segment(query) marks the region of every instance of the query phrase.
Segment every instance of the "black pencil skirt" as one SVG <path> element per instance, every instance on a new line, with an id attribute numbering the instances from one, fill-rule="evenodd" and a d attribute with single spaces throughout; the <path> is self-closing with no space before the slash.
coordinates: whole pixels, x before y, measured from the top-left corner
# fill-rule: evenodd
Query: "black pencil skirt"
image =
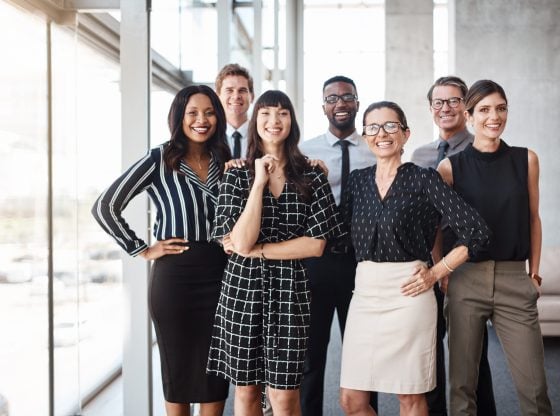
<path id="1" fill-rule="evenodd" d="M 227 399 L 229 383 L 219 377 L 206 374 L 206 368 L 215 312 L 219 297 L 221 281 L 227 258 L 221 247 L 215 243 L 195 242 L 186 244 L 191 248 L 181 254 L 164 256 L 154 261 L 152 270 L 149 294 L 149 304 L 151 316 L 154 323 L 160 354 L 164 396 L 166 401 L 176 403 L 203 403 L 221 401 Z"/>

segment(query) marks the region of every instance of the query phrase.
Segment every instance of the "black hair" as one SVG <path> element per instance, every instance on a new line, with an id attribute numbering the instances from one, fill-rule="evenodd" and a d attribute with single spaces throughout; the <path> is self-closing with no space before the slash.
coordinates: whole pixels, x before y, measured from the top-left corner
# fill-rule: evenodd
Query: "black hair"
<path id="1" fill-rule="evenodd" d="M 231 159 L 231 153 L 226 138 L 226 120 L 225 113 L 218 96 L 211 88 L 205 85 L 191 85 L 180 90 L 176 95 L 171 105 L 168 116 L 168 125 L 171 136 L 170 140 L 164 151 L 163 158 L 167 169 L 179 171 L 180 161 L 186 156 L 189 150 L 189 140 L 185 134 L 183 128 L 183 122 L 185 115 L 186 107 L 191 97 L 196 94 L 202 94 L 208 96 L 211 102 L 217 118 L 217 123 L 215 132 L 205 143 L 205 147 L 213 156 L 217 160 L 221 176 L 225 162 Z"/>

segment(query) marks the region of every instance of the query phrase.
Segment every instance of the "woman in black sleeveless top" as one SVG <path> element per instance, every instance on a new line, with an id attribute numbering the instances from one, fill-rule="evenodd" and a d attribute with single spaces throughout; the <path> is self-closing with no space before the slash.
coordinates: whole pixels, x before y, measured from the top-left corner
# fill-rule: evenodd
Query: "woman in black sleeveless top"
<path id="1" fill-rule="evenodd" d="M 448 285 L 445 308 L 449 338 L 450 406 L 452 415 L 476 415 L 476 383 L 486 321 L 491 320 L 503 347 L 517 391 L 522 415 L 552 415 L 545 376 L 543 347 L 536 302 L 540 294 L 540 279 L 538 275 L 541 251 L 542 232 L 539 214 L 538 156 L 530 149 L 508 146 L 500 137 L 506 126 L 508 110 L 507 99 L 503 88 L 493 81 L 481 80 L 473 84 L 465 98 L 466 116 L 475 133 L 474 142 L 463 151 L 444 160 L 438 168 L 444 179 L 485 219 L 493 234 L 490 244 L 453 272 Z M 525 266 L 528 259 L 528 274 Z"/>

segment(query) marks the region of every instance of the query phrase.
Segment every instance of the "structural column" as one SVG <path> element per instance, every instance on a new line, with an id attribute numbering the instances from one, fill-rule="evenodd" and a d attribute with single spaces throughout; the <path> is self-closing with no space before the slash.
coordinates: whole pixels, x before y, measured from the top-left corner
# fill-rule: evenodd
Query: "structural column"
<path id="1" fill-rule="evenodd" d="M 150 1 L 121 0 L 121 39 L 120 44 L 122 119 L 122 159 L 123 169 L 129 166 L 148 150 L 149 145 L 151 66 L 150 41 Z M 142 257 L 132 258 L 126 255 L 123 261 L 123 272 L 125 303 L 125 316 L 123 362 L 123 404 L 124 416 L 152 416 L 151 325 L 147 303 L 148 283 L 148 265 Z M 127 220 L 135 230 L 149 230 L 147 197 L 139 196 L 130 203 L 126 210 Z M 146 232 L 141 237 L 148 241 Z"/>
<path id="2" fill-rule="evenodd" d="M 386 91 L 385 95 L 386 99 L 398 103 L 405 111 L 412 134 L 405 148 L 404 159 L 409 159 L 413 149 L 433 139 L 433 125 L 426 97 L 426 93 L 434 79 L 433 48 L 433 0 L 417 0 L 413 2 L 406 0 L 386 0 L 385 4 L 386 16 Z"/>

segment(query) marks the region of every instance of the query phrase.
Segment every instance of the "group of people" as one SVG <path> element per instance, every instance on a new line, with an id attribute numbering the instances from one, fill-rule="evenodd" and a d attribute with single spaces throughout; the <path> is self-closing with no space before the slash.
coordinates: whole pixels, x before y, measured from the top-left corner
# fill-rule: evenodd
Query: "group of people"
<path id="1" fill-rule="evenodd" d="M 393 101 L 374 102 L 364 111 L 361 135 L 354 126 L 359 106 L 357 88 L 350 78 L 335 75 L 323 85 L 323 110 L 329 122 L 327 133 L 303 142 L 290 98 L 279 90 L 266 91 L 255 102 L 249 119 L 254 94 L 252 77 L 244 67 L 230 63 L 218 73 L 215 91 L 206 86 L 187 86 L 176 95 L 168 115 L 170 140 L 152 149 L 104 191 L 91 209 L 95 218 L 128 254 L 153 260 L 148 300 L 159 346 L 167 416 L 190 415 L 190 403 L 200 403 L 200 416 L 222 415 L 231 382 L 235 387 L 235 415 L 261 415 L 268 401 L 274 415 L 322 415 L 326 354 L 335 311 L 343 340 L 339 402 L 346 415 L 376 415 L 378 392 L 397 394 L 402 415 L 447 415 L 489 415 L 496 414 L 488 362 L 486 323 L 491 320 L 506 353 L 523 415 L 552 415 L 544 371 L 544 357 L 536 304 L 540 291 L 541 222 L 539 217 L 538 158 L 531 150 L 507 145 L 501 137 L 507 123 L 508 105 L 503 87 L 490 80 L 477 81 L 468 89 L 460 77 L 440 77 L 427 93 L 430 108 L 441 137 L 414 151 L 411 163 L 401 160 L 410 131 L 404 111 Z M 156 208 L 155 243 L 150 246 L 135 234 L 121 214 L 130 200 L 146 190 Z M 446 376 L 442 337 L 448 332 L 450 403 L 446 403 Z"/>

